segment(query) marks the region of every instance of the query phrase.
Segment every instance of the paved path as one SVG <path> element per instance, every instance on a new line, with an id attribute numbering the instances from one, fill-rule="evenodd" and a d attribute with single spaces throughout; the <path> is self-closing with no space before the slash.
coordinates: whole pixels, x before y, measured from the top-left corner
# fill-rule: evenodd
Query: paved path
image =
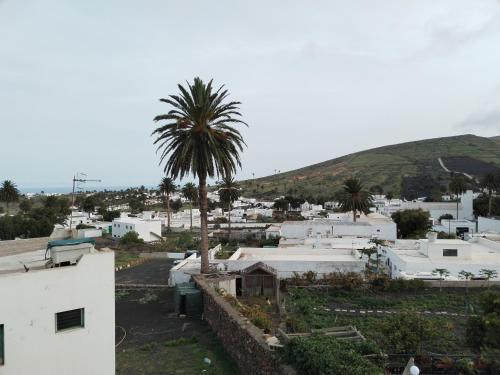
<path id="1" fill-rule="evenodd" d="M 469 174 L 462 172 L 457 172 L 449 170 L 444 164 L 440 156 L 438 159 L 438 161 L 439 163 L 444 170 L 449 173 L 458 173 L 462 174 L 468 178 L 471 179 L 473 179 L 473 177 Z"/>

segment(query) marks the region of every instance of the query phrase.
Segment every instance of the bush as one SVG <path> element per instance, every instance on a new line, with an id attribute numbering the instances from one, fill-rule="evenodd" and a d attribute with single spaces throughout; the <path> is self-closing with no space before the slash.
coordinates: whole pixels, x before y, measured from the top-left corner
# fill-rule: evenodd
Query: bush
<path id="1" fill-rule="evenodd" d="M 316 375 L 333 374 L 365 375 L 369 374 L 380 375 L 384 373 L 381 366 L 372 362 L 363 356 L 366 354 L 379 354 L 376 345 L 366 344 L 361 344 L 344 341 L 340 341 L 330 336 L 314 335 L 309 337 L 301 337 L 293 339 L 286 345 L 283 351 L 283 357 L 285 361 L 292 365 L 301 374 Z M 372 353 L 365 353 L 368 351 Z"/>
<path id="2" fill-rule="evenodd" d="M 76 226 L 77 231 L 79 229 L 95 229 L 95 226 L 88 225 L 81 223 Z"/>
<path id="3" fill-rule="evenodd" d="M 138 233 L 134 231 L 129 231 L 121 238 L 120 243 L 123 244 L 133 244 L 144 243 L 144 240 L 140 238 L 139 237 Z"/>
<path id="4" fill-rule="evenodd" d="M 401 279 L 392 279 L 389 283 L 386 290 L 390 292 L 415 292 L 420 290 L 425 289 L 425 281 L 418 279 L 409 280 Z"/>

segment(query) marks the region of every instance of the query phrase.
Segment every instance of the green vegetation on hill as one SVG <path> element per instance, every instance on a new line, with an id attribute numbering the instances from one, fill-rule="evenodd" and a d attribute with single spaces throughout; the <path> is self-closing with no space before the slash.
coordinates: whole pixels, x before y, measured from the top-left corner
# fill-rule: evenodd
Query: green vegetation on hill
<path id="1" fill-rule="evenodd" d="M 289 194 L 306 197 L 323 197 L 329 200 L 341 186 L 344 180 L 350 176 L 358 176 L 368 188 L 374 187 L 385 192 L 391 192 L 397 197 L 402 193 L 402 189 L 413 194 L 431 194 L 428 190 L 434 187 L 446 189 L 450 178 L 450 173 L 444 171 L 439 163 L 438 158 L 454 157 L 454 166 L 466 170 L 470 165 L 471 160 L 482 166 L 481 170 L 490 168 L 494 169 L 500 167 L 500 148 L 497 143 L 500 139 L 487 138 L 471 135 L 457 136 L 431 139 L 386 146 L 355 153 L 299 169 L 262 178 L 241 182 L 246 194 L 261 197 L 273 198 L 280 195 Z M 419 191 L 415 186 L 424 180 L 429 182 L 423 191 Z M 460 157 L 465 158 L 461 164 Z"/>

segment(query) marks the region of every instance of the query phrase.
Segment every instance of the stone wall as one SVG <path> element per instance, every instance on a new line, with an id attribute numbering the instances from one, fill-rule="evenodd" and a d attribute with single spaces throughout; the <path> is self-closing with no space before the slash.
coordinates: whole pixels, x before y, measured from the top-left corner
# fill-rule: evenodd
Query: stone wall
<path id="1" fill-rule="evenodd" d="M 270 350 L 263 336 L 263 332 L 252 324 L 237 311 L 216 292 L 213 282 L 207 280 L 202 276 L 195 276 L 195 282 L 202 291 L 203 295 L 203 310 L 204 318 L 208 323 L 221 341 L 224 347 L 238 365 L 243 375 L 294 375 L 297 373 L 293 369 L 281 363 L 274 352 Z"/>

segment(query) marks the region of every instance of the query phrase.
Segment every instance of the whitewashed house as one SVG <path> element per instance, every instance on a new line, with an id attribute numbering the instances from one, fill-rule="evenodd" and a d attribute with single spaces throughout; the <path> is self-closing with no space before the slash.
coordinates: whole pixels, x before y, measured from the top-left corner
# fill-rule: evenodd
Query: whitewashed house
<path id="1" fill-rule="evenodd" d="M 479 276 L 481 269 L 495 269 L 500 275 L 500 243 L 475 236 L 471 241 L 436 239 L 435 233 L 430 232 L 427 239 L 415 240 L 399 240 L 392 246 L 384 247 L 387 266 L 393 278 L 432 278 L 432 272 L 439 267 L 449 270 L 451 279 L 458 279 L 461 271 L 467 271 Z"/>
<path id="2" fill-rule="evenodd" d="M 160 240 L 162 239 L 161 234 L 161 220 L 158 218 L 153 218 L 144 214 L 144 218 L 132 217 L 122 217 L 114 219 L 112 223 L 112 237 L 118 239 L 123 237 L 127 233 L 133 231 L 137 232 L 142 239 L 146 242 L 150 242 Z"/>
<path id="3" fill-rule="evenodd" d="M 109 250 L 95 250 L 91 244 L 59 246 L 57 250 L 48 252 L 46 260 L 47 241 L 33 240 L 6 241 L 0 242 L 0 375 L 50 375 L 61 374 L 84 375 L 94 374 L 115 375 L 115 312 L 114 253 Z"/>
<path id="4" fill-rule="evenodd" d="M 482 233 L 483 232 L 496 233 L 500 234 L 500 219 L 496 218 L 495 218 L 478 217 L 478 232 Z"/>

